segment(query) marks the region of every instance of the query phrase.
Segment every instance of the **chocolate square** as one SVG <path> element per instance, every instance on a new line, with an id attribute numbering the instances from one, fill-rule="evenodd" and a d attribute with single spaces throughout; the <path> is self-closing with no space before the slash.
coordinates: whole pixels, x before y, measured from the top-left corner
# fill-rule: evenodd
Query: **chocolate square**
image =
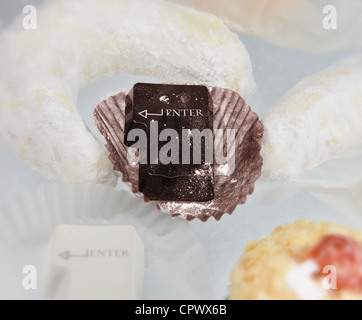
<path id="1" fill-rule="evenodd" d="M 126 97 L 125 145 L 129 147 L 136 143 L 127 139 L 129 132 L 134 129 L 143 129 L 147 135 L 147 164 L 139 164 L 139 191 L 151 200 L 176 201 L 209 201 L 214 199 L 213 174 L 213 140 L 212 135 L 196 139 L 194 129 L 204 132 L 212 133 L 213 116 L 212 111 L 212 100 L 207 87 L 198 85 L 174 85 L 137 83 Z M 177 163 L 162 164 L 159 158 L 160 151 L 169 146 L 171 141 L 177 142 L 179 154 L 172 159 Z M 164 129 L 173 129 L 176 136 L 165 141 L 159 141 L 159 136 Z M 200 153 L 201 157 L 198 159 L 193 157 L 194 146 Z M 189 152 L 190 163 L 184 163 L 183 158 Z M 192 139 L 185 141 L 186 134 L 193 134 Z M 168 150 L 164 155 L 169 157 L 172 151 Z M 205 139 L 209 139 L 209 150 Z"/>

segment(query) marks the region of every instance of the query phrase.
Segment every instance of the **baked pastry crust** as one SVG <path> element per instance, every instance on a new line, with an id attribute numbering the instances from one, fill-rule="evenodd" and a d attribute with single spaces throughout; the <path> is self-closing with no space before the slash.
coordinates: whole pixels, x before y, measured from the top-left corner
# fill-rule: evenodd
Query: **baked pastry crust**
<path id="1" fill-rule="evenodd" d="M 286 275 L 291 269 L 293 265 L 299 261 L 301 254 L 321 241 L 323 237 L 329 234 L 341 234 L 352 238 L 362 244 L 362 233 L 353 230 L 346 227 L 326 222 L 318 223 L 310 222 L 307 220 L 302 220 L 295 223 L 277 227 L 272 234 L 261 240 L 252 241 L 248 243 L 242 256 L 238 262 L 231 275 L 230 299 L 235 300 L 260 300 L 279 299 L 283 300 L 298 299 L 298 296 L 289 287 L 286 281 Z M 338 290 L 338 293 L 330 293 L 326 292 L 327 299 L 336 300 L 362 299 L 362 294 L 345 290 Z"/>

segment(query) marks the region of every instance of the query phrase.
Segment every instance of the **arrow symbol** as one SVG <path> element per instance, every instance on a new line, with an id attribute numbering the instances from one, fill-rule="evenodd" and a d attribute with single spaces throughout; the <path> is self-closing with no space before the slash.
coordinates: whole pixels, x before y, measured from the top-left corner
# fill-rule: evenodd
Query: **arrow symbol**
<path id="1" fill-rule="evenodd" d="M 140 112 L 139 111 L 139 115 L 140 115 L 146 119 L 147 119 L 148 116 L 163 116 L 163 109 L 162 109 L 160 114 L 150 113 L 146 110 L 148 109 L 146 109 L 144 110 Z"/>
<path id="2" fill-rule="evenodd" d="M 68 251 L 63 252 L 59 254 L 59 256 L 66 260 L 69 260 L 71 258 L 87 258 L 88 256 L 88 249 L 85 254 L 81 255 L 76 255 L 72 254 Z"/>

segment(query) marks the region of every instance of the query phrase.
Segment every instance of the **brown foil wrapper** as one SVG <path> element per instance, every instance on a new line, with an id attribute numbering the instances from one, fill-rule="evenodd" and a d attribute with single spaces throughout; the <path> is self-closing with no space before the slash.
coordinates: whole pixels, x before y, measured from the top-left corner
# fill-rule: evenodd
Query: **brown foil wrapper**
<path id="1" fill-rule="evenodd" d="M 205 222 L 212 216 L 219 221 L 223 214 L 232 214 L 237 205 L 245 203 L 248 195 L 253 194 L 255 182 L 260 178 L 263 160 L 260 154 L 261 147 L 259 143 L 263 136 L 264 128 L 257 114 L 252 111 L 250 107 L 241 96 L 232 90 L 215 87 L 208 87 L 213 101 L 213 129 L 236 129 L 235 146 L 235 170 L 229 175 L 218 175 L 217 172 L 226 170 L 220 165 L 215 162 L 213 166 L 214 174 L 214 190 L 215 196 L 213 200 L 206 202 L 151 201 L 144 196 L 144 202 L 153 202 L 159 210 L 168 211 L 173 217 L 181 215 L 188 221 L 197 218 Z M 94 123 L 106 140 L 106 146 L 110 153 L 109 158 L 114 166 L 114 170 L 121 173 L 123 182 L 129 186 L 133 193 L 140 194 L 138 189 L 139 169 L 138 164 L 129 163 L 127 156 L 128 147 L 124 144 L 125 110 L 127 93 L 121 92 L 99 103 L 94 112 Z M 214 139 L 214 152 L 220 152 L 220 142 Z M 223 149 L 225 155 L 227 146 L 224 140 Z"/>

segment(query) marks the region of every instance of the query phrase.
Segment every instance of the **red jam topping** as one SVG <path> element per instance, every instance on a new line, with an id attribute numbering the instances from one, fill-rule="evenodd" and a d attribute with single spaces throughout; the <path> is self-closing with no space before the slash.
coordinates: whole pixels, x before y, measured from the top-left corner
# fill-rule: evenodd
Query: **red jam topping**
<path id="1" fill-rule="evenodd" d="M 335 267 L 337 278 L 337 289 L 345 289 L 362 292 L 362 246 L 354 240 L 348 237 L 341 235 L 329 235 L 324 237 L 320 243 L 312 249 L 308 256 L 316 262 L 320 268 L 320 273 L 323 274 L 323 269 L 327 266 L 331 266 Z"/>

